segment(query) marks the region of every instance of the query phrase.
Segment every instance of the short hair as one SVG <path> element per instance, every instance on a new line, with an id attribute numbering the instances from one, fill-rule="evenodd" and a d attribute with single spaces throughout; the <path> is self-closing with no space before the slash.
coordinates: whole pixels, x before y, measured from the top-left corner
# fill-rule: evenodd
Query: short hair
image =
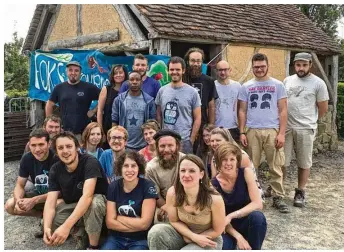
<path id="1" fill-rule="evenodd" d="M 124 72 L 125 76 L 124 80 L 125 82 L 128 78 L 128 72 L 125 66 L 121 64 L 117 64 L 113 66 L 112 65 L 111 71 L 109 75 L 109 80 L 111 84 L 111 86 L 115 85 L 114 76 L 116 70 L 118 69 L 122 69 Z"/>
<path id="2" fill-rule="evenodd" d="M 143 54 L 139 53 L 135 55 L 134 58 L 133 65 L 136 59 L 142 60 L 146 60 L 148 65 L 148 60 Z"/>
<path id="3" fill-rule="evenodd" d="M 117 125 L 118 126 L 114 126 L 108 130 L 107 135 L 107 140 L 110 141 L 110 136 L 111 132 L 117 130 L 123 133 L 126 141 L 127 139 L 128 141 L 128 132 L 124 127 Z"/>
<path id="4" fill-rule="evenodd" d="M 142 133 L 143 133 L 145 129 L 152 129 L 156 131 L 157 133 L 160 129 L 160 126 L 158 122 L 156 120 L 152 119 L 148 119 L 141 127 Z"/>
<path id="5" fill-rule="evenodd" d="M 43 126 L 41 127 L 45 128 L 48 121 L 52 121 L 60 124 L 61 127 L 61 118 L 55 115 L 49 115 L 51 116 L 48 116 L 44 119 Z"/>
<path id="6" fill-rule="evenodd" d="M 168 68 L 168 70 L 171 63 L 173 64 L 177 64 L 180 63 L 182 67 L 182 71 L 183 70 L 186 68 L 186 64 L 184 60 L 180 57 L 178 56 L 175 56 L 171 57 L 167 64 Z"/>
<path id="7" fill-rule="evenodd" d="M 35 129 L 30 133 L 29 137 L 29 141 L 32 137 L 41 138 L 45 138 L 45 139 L 48 143 L 50 139 L 48 132 L 45 129 L 41 128 L 37 128 L 39 129 Z"/>
<path id="8" fill-rule="evenodd" d="M 205 57 L 204 51 L 202 49 L 195 47 L 191 47 L 193 48 L 189 48 L 184 57 L 185 62 L 187 62 L 187 65 L 189 61 L 189 57 L 191 53 L 196 52 L 200 53 L 202 56 L 202 61 L 204 61 Z"/>
<path id="9" fill-rule="evenodd" d="M 237 162 L 237 168 L 240 168 L 242 159 L 242 153 L 241 149 L 237 146 L 233 144 L 229 143 L 224 143 L 226 144 L 221 144 L 215 152 L 214 157 L 217 171 L 220 171 L 221 169 L 222 161 L 230 154 L 232 154 L 236 156 Z"/>
<path id="10" fill-rule="evenodd" d="M 141 81 L 142 79 L 142 78 L 141 74 L 137 71 L 136 70 L 132 70 L 132 71 L 128 73 L 128 78 L 129 80 L 129 76 L 134 73 L 137 73 L 140 77 L 141 75 Z"/>
<path id="11" fill-rule="evenodd" d="M 95 128 L 99 127 L 101 131 L 101 138 L 100 143 L 96 146 L 99 147 L 105 142 L 105 134 L 101 126 L 101 125 L 96 122 L 92 122 L 88 124 L 84 130 L 81 137 L 81 143 L 82 147 L 86 148 L 87 146 L 87 142 L 90 136 L 92 130 Z"/>
<path id="12" fill-rule="evenodd" d="M 257 53 L 253 55 L 252 60 L 252 65 L 253 63 L 253 62 L 258 61 L 266 61 L 266 63 L 268 63 L 268 59 L 266 55 L 261 53 Z"/>
<path id="13" fill-rule="evenodd" d="M 56 154 L 57 152 L 56 144 L 57 140 L 57 139 L 62 138 L 67 138 L 71 140 L 75 143 L 76 148 L 79 148 L 80 146 L 80 145 L 77 138 L 76 137 L 72 132 L 68 131 L 63 131 L 65 132 L 62 132 L 58 134 L 53 138 L 52 143 L 53 150 L 54 150 Z"/>
<path id="14" fill-rule="evenodd" d="M 116 176 L 122 176 L 122 170 L 124 163 L 127 158 L 132 160 L 135 161 L 139 168 L 138 175 L 145 175 L 145 172 L 146 162 L 143 156 L 137 152 L 133 151 L 127 151 L 120 155 L 119 158 L 117 158 L 115 162 L 114 171 L 113 171 Z"/>

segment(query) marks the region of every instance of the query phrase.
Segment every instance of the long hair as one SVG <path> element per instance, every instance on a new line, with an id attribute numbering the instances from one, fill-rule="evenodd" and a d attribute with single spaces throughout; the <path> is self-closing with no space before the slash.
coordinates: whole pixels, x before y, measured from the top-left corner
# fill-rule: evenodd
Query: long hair
<path id="1" fill-rule="evenodd" d="M 189 57 L 191 53 L 196 52 L 200 53 L 202 56 L 202 61 L 204 61 L 205 57 L 204 51 L 202 49 L 195 47 L 191 47 L 193 48 L 189 48 L 184 57 L 184 60 L 186 64 L 186 70 L 183 76 L 183 82 L 189 84 L 190 86 L 191 82 L 191 77 L 188 71 L 189 67 Z"/>
<path id="2" fill-rule="evenodd" d="M 88 142 L 89 136 L 90 138 L 91 130 L 93 130 L 95 128 L 99 127 L 101 131 L 101 139 L 97 146 L 96 146 L 97 148 L 101 146 L 105 141 L 105 134 L 101 126 L 96 122 L 92 122 L 88 124 L 84 130 L 81 137 L 81 145 L 83 148 L 87 148 Z"/>
<path id="3" fill-rule="evenodd" d="M 211 131 L 211 135 L 219 134 L 220 135 L 225 139 L 225 141 L 230 143 L 236 146 L 240 149 L 240 147 L 235 141 L 231 135 L 228 129 L 222 127 L 218 127 L 216 128 Z"/>
<path id="4" fill-rule="evenodd" d="M 202 129 L 202 132 L 199 150 L 200 150 L 200 153 L 202 156 L 207 154 L 207 153 L 210 149 L 211 148 L 207 145 L 205 143 L 203 139 L 203 133 L 205 130 L 209 131 L 210 134 L 214 128 L 215 130 L 216 126 L 213 124 L 205 124 Z"/>
<path id="5" fill-rule="evenodd" d="M 116 64 L 118 65 L 114 65 L 111 69 L 111 71 L 109 75 L 109 80 L 111 84 L 111 87 L 114 87 L 115 83 L 114 78 L 115 71 L 118 69 L 122 69 L 123 70 L 125 75 L 124 78 L 123 82 L 127 80 L 128 80 L 128 72 L 125 66 L 121 64 Z"/>
<path id="6" fill-rule="evenodd" d="M 206 173 L 204 165 L 201 159 L 195 155 L 191 154 L 187 154 L 182 157 L 178 165 L 178 171 L 176 180 L 174 185 L 176 198 L 175 207 L 183 206 L 184 202 L 188 203 L 187 196 L 185 192 L 184 188 L 180 181 L 180 177 L 179 173 L 180 169 L 180 165 L 184 160 L 188 160 L 192 162 L 198 166 L 201 172 L 203 171 L 205 176 L 200 180 L 199 185 L 199 189 L 195 205 L 196 208 L 202 210 L 206 208 L 211 206 L 212 202 L 212 198 L 211 195 L 215 195 L 219 194 L 210 186 L 210 181 Z"/>

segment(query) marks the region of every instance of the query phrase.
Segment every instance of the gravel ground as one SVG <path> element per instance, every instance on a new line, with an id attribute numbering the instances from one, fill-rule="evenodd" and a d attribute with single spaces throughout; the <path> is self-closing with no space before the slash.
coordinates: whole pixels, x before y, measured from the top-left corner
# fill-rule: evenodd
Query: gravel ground
<path id="1" fill-rule="evenodd" d="M 313 159 L 313 165 L 307 189 L 307 207 L 302 209 L 293 207 L 294 188 L 297 184 L 297 168 L 294 161 L 291 166 L 287 171 L 287 176 L 285 182 L 286 196 L 286 200 L 292 212 L 288 214 L 282 214 L 271 207 L 272 203 L 272 199 L 267 199 L 264 205 L 264 212 L 267 218 L 268 228 L 266 238 L 263 245 L 263 249 L 272 250 L 293 249 L 316 249 L 333 250 L 344 249 L 344 199 L 343 195 L 344 181 L 344 142 L 341 142 L 339 150 L 318 154 Z M 4 241 L 5 249 L 18 250 L 16 249 L 37 250 L 55 249 L 46 246 L 41 239 L 34 239 L 33 234 L 38 228 L 39 220 L 32 217 L 26 217 L 10 216 L 5 211 L 4 218 Z M 4 170 L 5 188 L 4 192 L 5 200 L 11 196 L 16 178 L 19 165 L 19 161 L 5 163 Z M 74 249 L 75 245 L 74 239 L 70 239 L 58 249 L 68 250 Z M 259 173 L 260 178 L 266 181 L 267 168 L 262 168 Z"/>

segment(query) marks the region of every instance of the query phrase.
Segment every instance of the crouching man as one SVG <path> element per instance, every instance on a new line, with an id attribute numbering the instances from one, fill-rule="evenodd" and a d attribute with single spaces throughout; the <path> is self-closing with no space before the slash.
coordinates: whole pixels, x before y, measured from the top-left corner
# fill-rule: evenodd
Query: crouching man
<path id="1" fill-rule="evenodd" d="M 56 153 L 61 160 L 51 167 L 49 178 L 49 190 L 43 214 L 44 230 L 44 235 L 43 240 L 47 245 L 58 246 L 64 243 L 70 233 L 77 239 L 77 249 L 85 249 L 87 246 L 87 235 L 89 241 L 88 248 L 93 249 L 98 248 L 99 239 L 106 210 L 105 195 L 107 191 L 107 182 L 106 177 L 97 159 L 88 154 L 81 154 L 78 152 L 79 144 L 77 138 L 70 132 L 65 132 L 57 135 L 53 141 L 53 145 Z M 60 194 L 62 199 L 58 199 Z"/>

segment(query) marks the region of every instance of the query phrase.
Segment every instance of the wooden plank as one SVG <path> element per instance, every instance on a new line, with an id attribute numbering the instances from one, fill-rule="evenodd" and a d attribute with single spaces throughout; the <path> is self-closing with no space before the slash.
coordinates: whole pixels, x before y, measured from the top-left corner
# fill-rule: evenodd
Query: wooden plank
<path id="1" fill-rule="evenodd" d="M 135 4 L 128 4 L 129 7 L 133 12 L 139 20 L 148 31 L 149 32 L 148 37 L 148 39 L 156 38 L 158 37 L 158 33 L 155 31 L 151 25 L 146 19 L 140 11 L 136 8 Z"/>
<path id="2" fill-rule="evenodd" d="M 82 11 L 82 5 L 80 4 L 78 4 L 76 5 L 77 9 L 76 7 L 77 11 L 77 36 L 82 36 L 83 32 L 82 34 L 82 19 L 81 15 Z"/>
<path id="3" fill-rule="evenodd" d="M 290 50 L 287 50 L 285 53 L 285 71 L 286 75 L 285 77 L 289 76 L 290 75 L 289 71 L 290 59 L 290 54 L 291 54 Z"/>
<path id="4" fill-rule="evenodd" d="M 55 10 L 52 10 L 53 15 L 50 20 L 46 33 L 44 38 L 43 45 L 40 47 L 44 50 L 47 50 L 47 45 L 49 41 L 50 36 L 54 27 L 58 16 L 61 8 L 61 4 L 57 4 L 57 7 L 56 5 Z"/>
<path id="5" fill-rule="evenodd" d="M 162 39 L 154 39 L 150 46 L 150 54 L 163 55 L 171 56 L 171 42 L 170 40 Z"/>

